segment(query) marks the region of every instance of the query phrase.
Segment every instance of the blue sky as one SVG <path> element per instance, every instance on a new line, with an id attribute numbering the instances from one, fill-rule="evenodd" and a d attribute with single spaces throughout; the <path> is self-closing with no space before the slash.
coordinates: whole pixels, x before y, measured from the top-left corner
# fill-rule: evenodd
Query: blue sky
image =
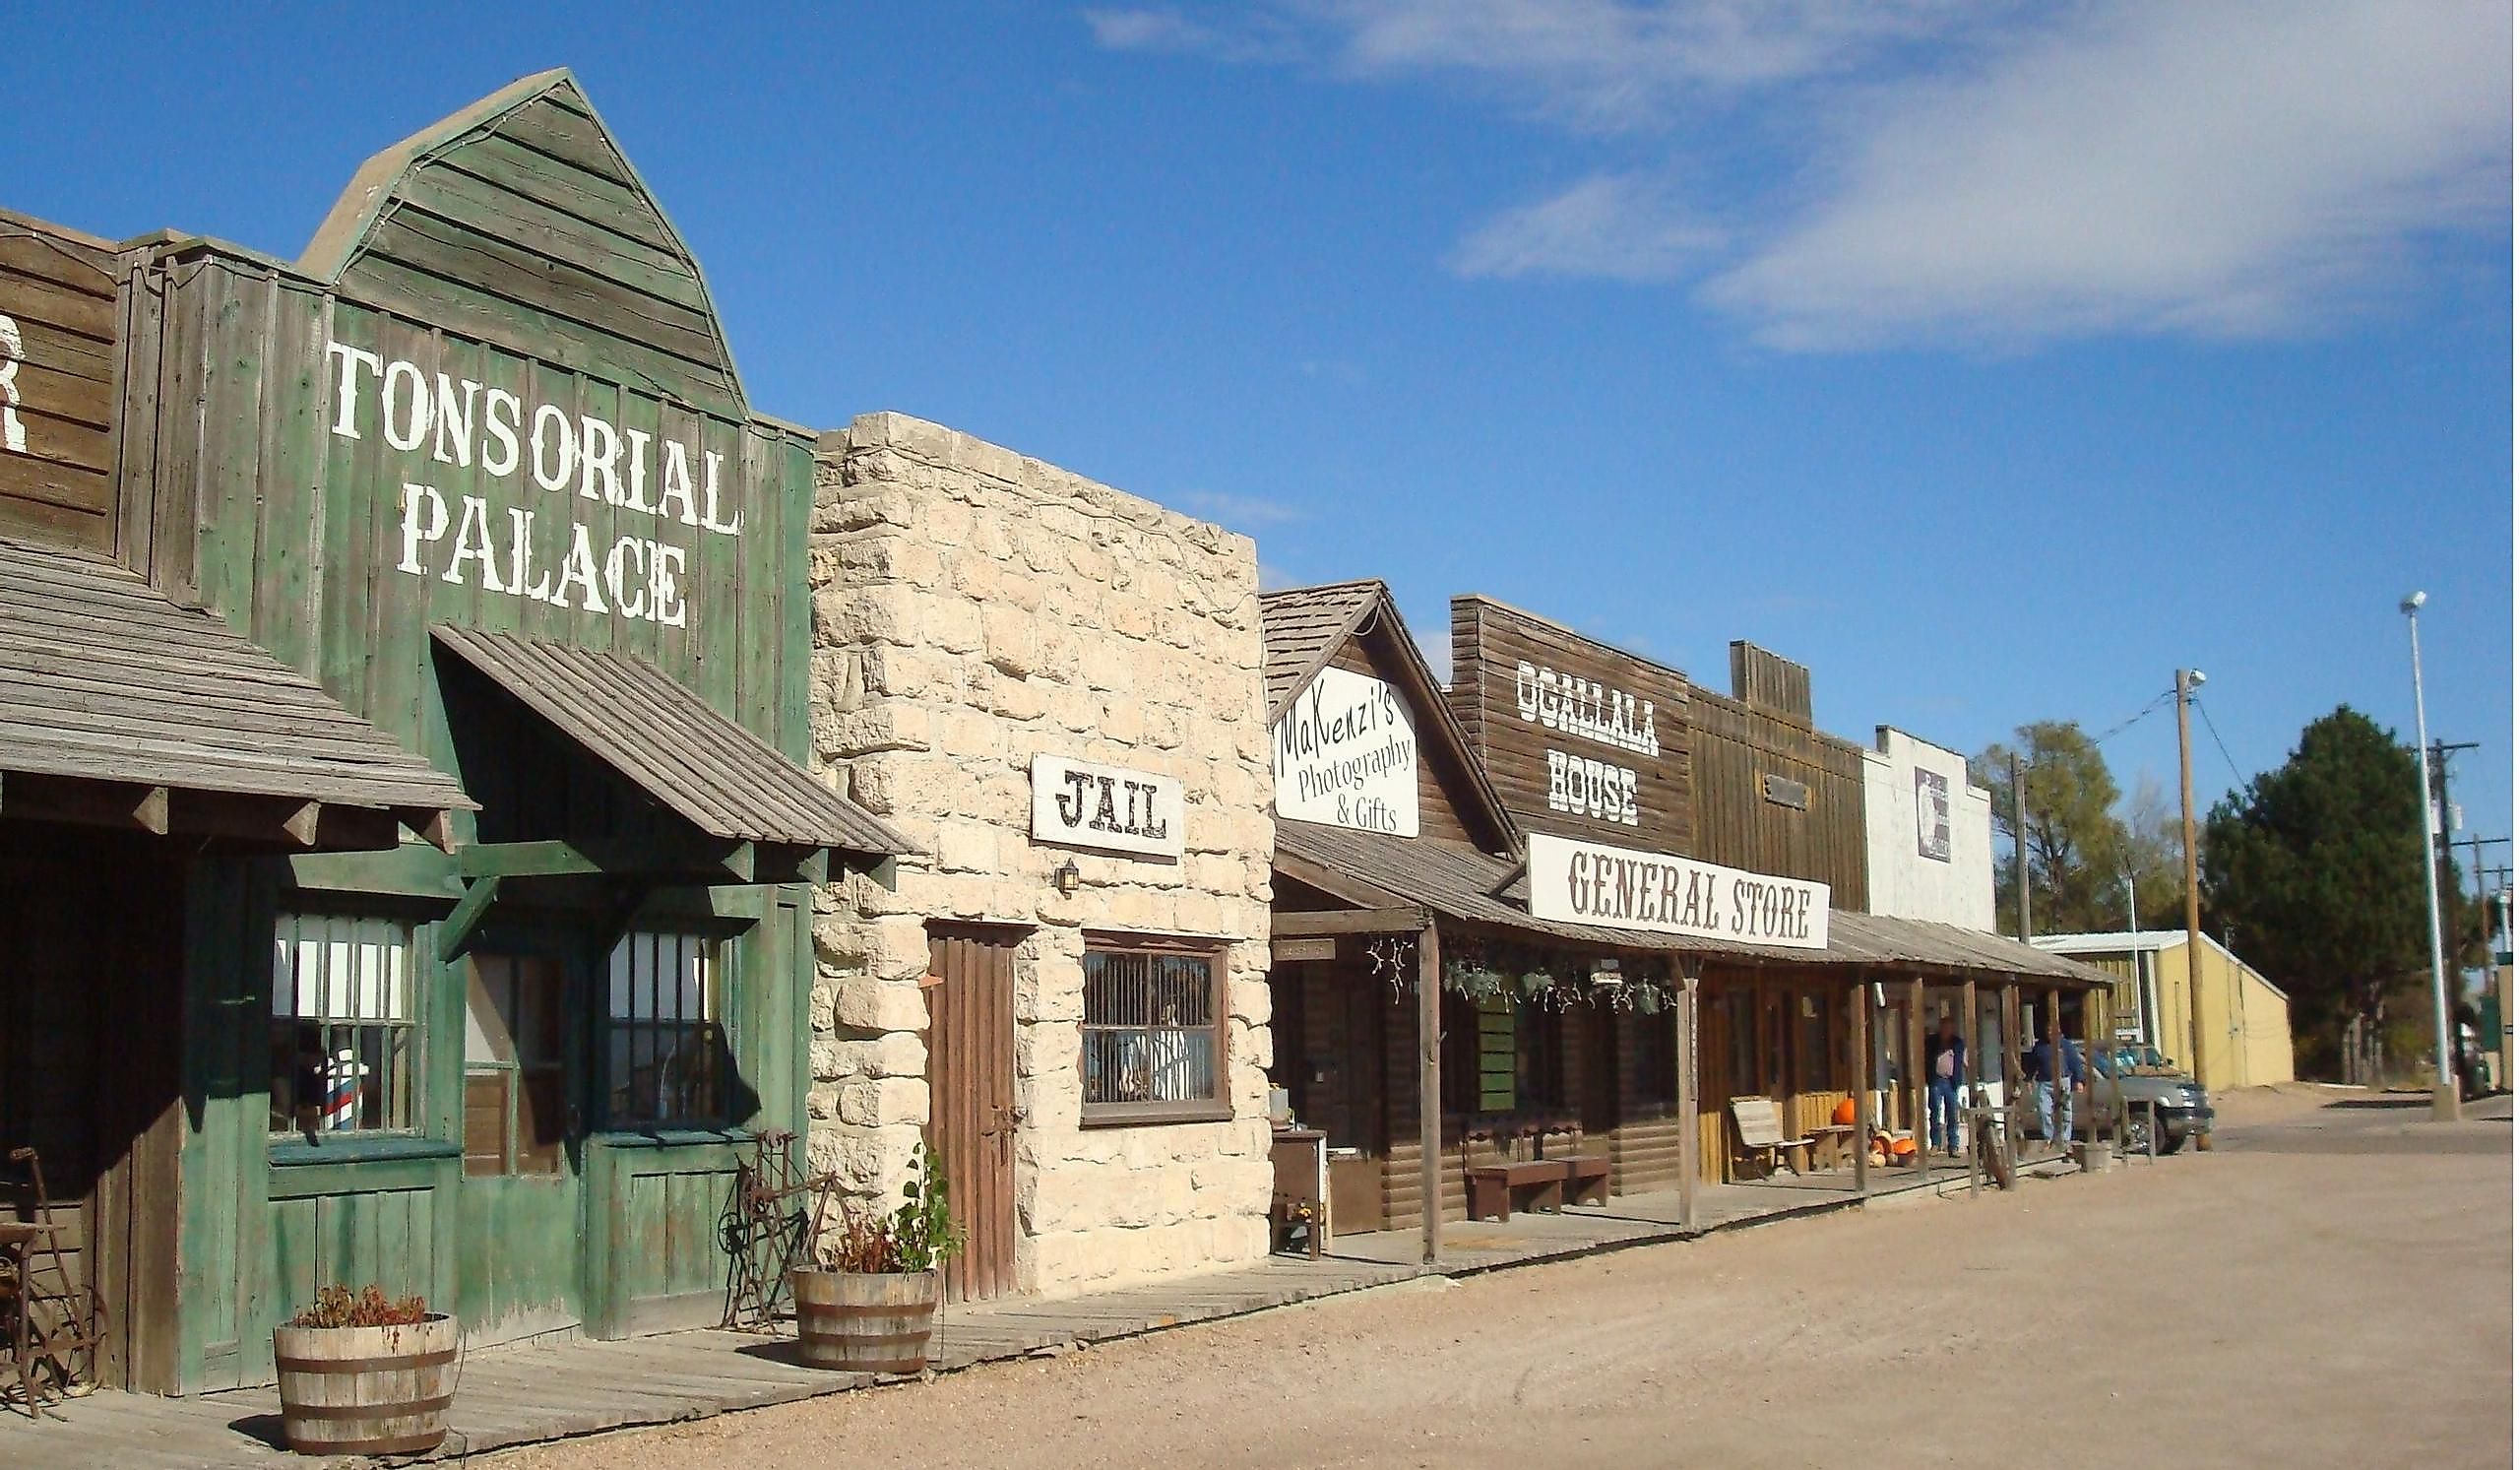
<path id="1" fill-rule="evenodd" d="M 2512 830 L 2511 15 L 2493 4 L 2088 5 L 1290 0 L 1244 7 L 942 4 L 708 24 L 700 9 L 451 7 L 381 11 L 57 8 L 1 23 L 0 204 L 111 236 L 173 225 L 293 257 L 361 158 L 530 70 L 571 65 L 704 261 L 757 408 L 821 426 L 878 408 L 921 415 L 1252 533 L 1279 582 L 1383 576 L 1440 662 L 1448 595 L 1483 591 L 1723 683 L 1727 640 L 1745 636 L 1811 665 L 1822 724 L 1858 738 L 1883 722 L 1970 750 L 2034 718 L 2112 728 L 2193 665 L 2231 762 L 2199 729 L 2199 802 L 2283 757 L 2303 723 L 2346 701 L 2412 735 L 2402 593 L 2421 586 L 2433 735 L 2483 744 L 2458 767 L 2470 828 Z M 2175 778 L 2174 730 L 2162 710 L 2105 745 L 2124 785 Z"/>

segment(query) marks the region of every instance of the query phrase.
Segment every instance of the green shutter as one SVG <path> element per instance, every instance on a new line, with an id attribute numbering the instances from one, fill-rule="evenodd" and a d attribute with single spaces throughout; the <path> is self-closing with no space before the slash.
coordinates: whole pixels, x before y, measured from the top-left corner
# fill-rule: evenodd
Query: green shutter
<path id="1" fill-rule="evenodd" d="M 1516 1060 L 1515 1006 L 1509 997 L 1494 994 L 1478 1000 L 1478 1029 L 1480 1093 L 1479 1110 L 1482 1113 L 1512 1112 L 1516 1106 Z"/>

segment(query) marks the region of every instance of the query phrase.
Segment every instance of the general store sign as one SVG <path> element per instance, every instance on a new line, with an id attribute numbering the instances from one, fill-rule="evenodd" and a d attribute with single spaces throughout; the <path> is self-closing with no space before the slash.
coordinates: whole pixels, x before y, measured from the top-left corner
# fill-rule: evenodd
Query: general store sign
<path id="1" fill-rule="evenodd" d="M 1306 687 L 1273 729 L 1275 801 L 1278 817 L 1414 839 L 1418 833 L 1418 754 L 1414 726 L 1402 696 L 1388 682 L 1341 669 L 1324 668 Z"/>
<path id="2" fill-rule="evenodd" d="M 1800 949 L 1826 949 L 1830 888 L 1826 883 L 1760 874 L 1699 861 L 1535 833 L 1529 839 L 1529 883 L 1533 916 L 1546 920 Z"/>
<path id="3" fill-rule="evenodd" d="M 1176 779 L 1146 772 L 1077 761 L 1050 754 L 1036 755 L 1032 767 L 1032 835 L 1036 840 L 1067 846 L 1176 860 L 1184 855 L 1182 784 Z"/>

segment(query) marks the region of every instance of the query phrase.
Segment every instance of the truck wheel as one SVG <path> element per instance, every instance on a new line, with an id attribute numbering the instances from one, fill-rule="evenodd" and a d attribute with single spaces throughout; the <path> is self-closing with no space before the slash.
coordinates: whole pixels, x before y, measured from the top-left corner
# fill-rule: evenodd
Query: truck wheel
<path id="1" fill-rule="evenodd" d="M 2126 1147 L 2130 1156 L 2148 1156 L 2152 1151 L 2151 1144 L 2152 1122 L 2148 1115 L 2138 1113 L 2129 1117 L 2126 1125 Z"/>
<path id="2" fill-rule="evenodd" d="M 2185 1133 L 2165 1128 L 2162 1151 L 2163 1155 L 2174 1155 L 2181 1151 L 2187 1140 Z"/>

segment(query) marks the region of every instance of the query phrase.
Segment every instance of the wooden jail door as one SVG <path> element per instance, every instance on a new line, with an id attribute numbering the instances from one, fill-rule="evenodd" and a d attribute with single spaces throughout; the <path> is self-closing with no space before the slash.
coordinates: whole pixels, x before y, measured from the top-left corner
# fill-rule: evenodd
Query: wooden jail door
<path id="1" fill-rule="evenodd" d="M 944 1170 L 952 1214 L 966 1245 L 944 1273 L 948 1301 L 985 1301 L 1015 1290 L 1017 1230 L 1014 1180 L 1014 1141 L 1020 1119 L 1015 1101 L 1014 957 L 1019 936 L 1005 932 L 930 927 L 927 1074 L 930 1088 L 929 1142 Z"/>

